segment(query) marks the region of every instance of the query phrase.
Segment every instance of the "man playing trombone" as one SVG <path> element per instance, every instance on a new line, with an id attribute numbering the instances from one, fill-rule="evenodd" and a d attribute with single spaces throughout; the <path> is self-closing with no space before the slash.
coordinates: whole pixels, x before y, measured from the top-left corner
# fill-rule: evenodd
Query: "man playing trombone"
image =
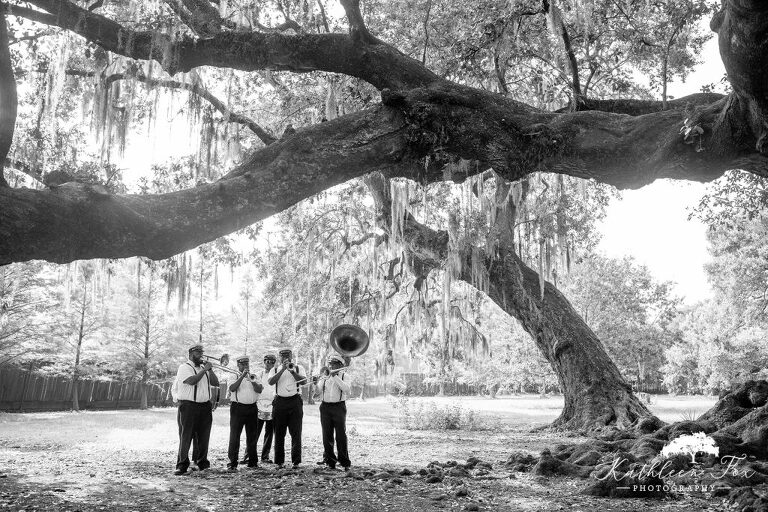
<path id="1" fill-rule="evenodd" d="M 346 416 L 347 412 L 345 402 L 351 388 L 349 382 L 344 379 L 345 362 L 341 356 L 333 355 L 328 358 L 328 367 L 321 368 L 321 376 L 312 378 L 316 381 L 317 389 L 321 397 L 321 403 L 319 407 L 324 451 L 323 463 L 333 469 L 339 463 L 347 472 L 351 464 L 348 453 L 348 447 L 346 431 Z M 335 434 L 338 458 L 334 452 L 334 434 Z"/>
<path id="2" fill-rule="evenodd" d="M 212 364 L 208 362 L 203 363 L 203 347 L 200 343 L 190 347 L 188 353 L 189 361 L 179 366 L 175 383 L 176 393 L 179 403 L 177 415 L 177 420 L 180 440 L 175 475 L 185 475 L 190 465 L 189 454 L 190 445 L 194 439 L 193 461 L 201 471 L 210 468 L 210 463 L 207 458 L 212 419 L 211 387 L 219 387 L 219 382 L 212 369 Z"/>
<path id="3" fill-rule="evenodd" d="M 258 459 L 256 447 L 257 443 L 257 429 L 258 411 L 257 404 L 258 394 L 263 390 L 263 386 L 257 378 L 249 372 L 249 357 L 244 355 L 237 358 L 239 376 L 228 388 L 228 395 L 231 401 L 230 412 L 230 432 L 228 450 L 229 462 L 226 469 L 234 472 L 237 468 L 241 433 L 245 426 L 248 467 L 253 468 L 258 467 Z"/>

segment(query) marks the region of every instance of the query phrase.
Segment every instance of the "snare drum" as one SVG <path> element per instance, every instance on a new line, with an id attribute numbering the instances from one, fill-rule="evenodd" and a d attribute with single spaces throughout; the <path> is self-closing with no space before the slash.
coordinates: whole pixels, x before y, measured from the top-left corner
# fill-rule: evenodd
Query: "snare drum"
<path id="1" fill-rule="evenodd" d="M 272 404 L 271 400 L 260 399 L 257 401 L 258 413 L 258 419 L 265 421 L 270 421 L 273 419 L 272 408 Z"/>

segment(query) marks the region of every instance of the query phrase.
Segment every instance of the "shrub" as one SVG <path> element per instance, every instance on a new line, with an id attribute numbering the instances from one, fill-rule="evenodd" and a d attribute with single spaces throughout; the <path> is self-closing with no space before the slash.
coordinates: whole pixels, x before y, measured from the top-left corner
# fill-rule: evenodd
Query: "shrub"
<path id="1" fill-rule="evenodd" d="M 465 408 L 458 404 L 439 406 L 433 403 L 427 404 L 419 400 L 414 400 L 405 395 L 390 398 L 390 404 L 398 413 L 398 421 L 400 426 L 408 430 L 478 430 L 479 420 L 477 411 Z"/>

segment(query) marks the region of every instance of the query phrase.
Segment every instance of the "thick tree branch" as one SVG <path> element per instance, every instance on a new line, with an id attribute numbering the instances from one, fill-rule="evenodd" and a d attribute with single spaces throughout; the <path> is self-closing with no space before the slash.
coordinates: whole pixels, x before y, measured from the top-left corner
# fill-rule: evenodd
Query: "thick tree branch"
<path id="1" fill-rule="evenodd" d="M 0 2 L 0 11 L 8 15 L 12 15 L 22 17 L 29 20 L 48 25 L 56 26 L 57 22 L 56 17 L 50 14 L 42 12 L 32 9 L 3 2 Z"/>
<path id="2" fill-rule="evenodd" d="M 722 94 L 712 93 L 698 93 L 673 100 L 667 101 L 666 108 L 663 101 L 652 100 L 618 99 L 599 100 L 584 97 L 580 110 L 590 110 L 630 115 L 635 116 L 650 114 L 667 110 L 683 110 L 687 109 L 691 110 L 695 107 L 709 105 L 725 98 Z M 569 108 L 564 108 L 557 112 L 568 112 Z"/>
<path id="3" fill-rule="evenodd" d="M 551 30 L 555 32 L 553 35 L 559 39 L 563 46 L 563 50 L 568 60 L 571 77 L 570 85 L 573 97 L 573 110 L 579 110 L 582 102 L 582 91 L 580 81 L 577 59 L 573 50 L 568 32 L 560 11 L 554 3 L 554 0 L 543 0 L 543 10 L 549 18 L 551 26 Z"/>
<path id="4" fill-rule="evenodd" d="M 102 194 L 87 185 L 68 184 L 46 191 L 3 189 L 0 199 L 0 264 L 34 258 L 62 262 L 85 258 L 142 255 L 157 259 L 167 257 L 261 220 L 327 188 L 375 170 L 424 182 L 444 181 L 445 155 L 482 162 L 472 173 L 491 168 L 510 182 L 537 171 L 558 172 L 624 187 L 638 187 L 662 177 L 706 181 L 718 177 L 727 169 L 741 168 L 768 176 L 768 159 L 755 152 L 753 138 L 742 138 L 743 147 L 734 143 L 733 130 L 738 130 L 738 98 L 729 97 L 691 112 L 667 111 L 637 117 L 599 112 L 542 113 L 520 103 L 496 95 L 445 84 L 439 87 L 409 91 L 408 95 L 389 93 L 382 95 L 389 106 L 364 111 L 301 130 L 261 150 L 218 182 L 171 194 L 144 196 Z M 423 165 L 425 155 L 433 155 L 428 166 Z M 468 177 L 464 174 L 451 177 L 458 182 Z"/>
<path id="5" fill-rule="evenodd" d="M 559 173 L 608 183 L 621 188 L 637 188 L 661 178 L 709 181 L 718 177 L 727 169 L 737 168 L 768 176 L 768 159 L 753 151 L 754 139 L 739 129 L 744 109 L 734 96 L 684 112 L 669 111 L 640 116 L 632 116 L 591 111 L 556 114 L 538 111 L 524 104 L 489 93 L 446 83 L 423 89 L 412 90 L 405 94 L 384 92 L 382 96 L 383 103 L 402 110 L 411 124 L 413 145 L 431 151 L 438 147 L 458 157 L 482 162 L 509 181 L 515 181 L 535 170 Z M 463 180 L 465 176 L 455 176 L 453 180 Z"/>
<path id="6" fill-rule="evenodd" d="M 432 5 L 432 0 L 428 0 L 427 5 L 425 16 L 423 24 L 424 36 L 424 44 L 421 61 L 422 65 L 426 65 L 426 60 L 427 52 L 429 45 L 429 22 Z"/>
<path id="7" fill-rule="evenodd" d="M 391 46 L 383 43 L 362 45 L 347 34 L 308 34 L 294 35 L 250 33 L 220 33 L 210 38 L 196 40 L 186 37 L 176 40 L 165 34 L 147 31 L 134 31 L 102 15 L 88 11 L 66 0 L 32 0 L 32 4 L 49 12 L 52 16 L 33 11 L 19 14 L 30 19 L 72 31 L 114 53 L 141 60 L 155 60 L 171 75 L 205 65 L 249 71 L 266 69 L 299 72 L 324 71 L 344 74 L 362 79 L 378 88 L 402 89 L 423 86 L 438 80 L 436 75 L 422 66 L 418 61 L 406 56 Z"/>
<path id="8" fill-rule="evenodd" d="M 9 40 L 6 20 L 3 15 L 0 19 L 0 162 L 4 162 L 12 144 L 17 112 L 17 92 L 9 46 Z M 0 188 L 9 186 L 0 168 Z"/>
<path id="9" fill-rule="evenodd" d="M 222 26 L 228 26 L 228 28 L 235 28 L 234 24 L 226 21 L 222 19 L 217 9 L 207 0 L 165 0 L 165 2 L 183 22 L 187 26 L 200 37 L 212 37 L 221 32 Z"/>
<path id="10" fill-rule="evenodd" d="M 401 166 L 407 165 L 404 122 L 395 112 L 380 108 L 352 115 L 302 130 L 259 151 L 239 168 L 220 181 L 173 193 L 154 195 L 108 195 L 97 187 L 76 183 L 69 183 L 41 191 L 7 188 L 0 188 L 0 264 L 37 258 L 61 263 L 83 258 L 141 255 L 156 259 L 165 258 L 261 220 L 329 187 L 374 170 L 402 173 Z"/>
<path id="11" fill-rule="evenodd" d="M 757 0 L 729 0 L 724 3 L 723 10 L 714 16 L 711 23 L 711 29 L 718 33 L 720 55 L 725 66 L 729 80 L 739 98 L 739 106 L 744 117 L 743 121 L 748 122 L 756 141 L 756 149 L 762 153 L 768 152 L 768 74 L 764 72 L 768 67 L 768 3 Z"/>
<path id="12" fill-rule="evenodd" d="M 383 42 L 374 37 L 367 28 L 364 22 L 360 7 L 360 0 L 340 0 L 346 14 L 350 28 L 350 34 L 353 40 L 372 45 L 377 44 L 383 44 Z"/>

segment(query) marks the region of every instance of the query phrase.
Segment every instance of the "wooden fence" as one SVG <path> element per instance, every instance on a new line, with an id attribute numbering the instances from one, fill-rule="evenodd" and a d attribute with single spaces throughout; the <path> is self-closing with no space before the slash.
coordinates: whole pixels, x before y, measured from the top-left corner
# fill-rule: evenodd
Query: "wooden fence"
<path id="1" fill-rule="evenodd" d="M 0 411 L 11 411 L 15 412 L 67 410 L 72 408 L 72 380 L 61 377 L 48 377 L 21 370 L 11 366 L 1 366 L 0 371 Z M 85 379 L 78 382 L 78 397 L 80 409 L 113 409 L 136 408 L 140 407 L 141 391 L 141 382 L 97 381 Z M 170 392 L 171 382 L 161 384 L 150 384 L 147 393 L 147 406 L 167 406 L 173 404 Z"/>

